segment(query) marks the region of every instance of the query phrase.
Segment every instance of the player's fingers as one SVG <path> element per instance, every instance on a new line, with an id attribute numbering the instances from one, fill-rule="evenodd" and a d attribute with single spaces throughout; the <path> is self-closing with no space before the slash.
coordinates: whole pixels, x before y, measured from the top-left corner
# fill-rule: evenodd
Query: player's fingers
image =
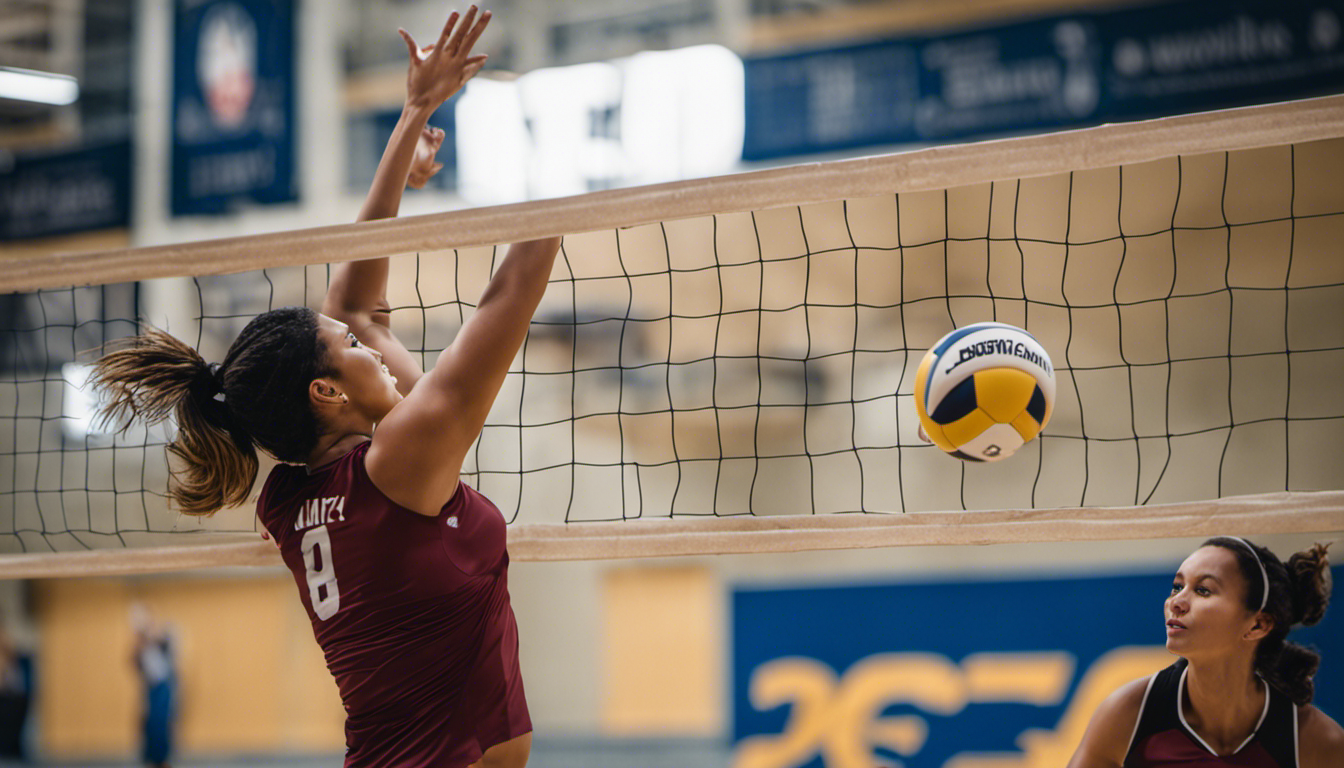
<path id="1" fill-rule="evenodd" d="M 442 31 L 436 47 L 441 50 L 445 49 L 445 44 L 453 32 L 455 26 L 459 16 L 458 11 L 453 11 L 449 16 Z"/>
<path id="2" fill-rule="evenodd" d="M 462 19 L 462 23 L 454 29 L 450 40 L 448 40 L 446 50 L 451 54 L 455 55 L 462 51 L 461 44 L 472 27 L 477 15 L 477 7 L 473 4 Z"/>
<path id="3" fill-rule="evenodd" d="M 413 63 L 419 59 L 419 49 L 412 37 L 406 30 L 399 28 L 398 32 L 403 39 L 407 46 L 409 54 Z"/>
<path id="4" fill-rule="evenodd" d="M 467 60 L 464 67 L 464 82 L 475 76 L 483 67 L 487 59 L 486 54 L 480 54 Z"/>
<path id="5" fill-rule="evenodd" d="M 484 67 L 489 56 L 484 54 L 476 54 L 467 60 L 463 68 L 466 74 L 466 79 L 472 79 L 473 75 L 481 71 L 481 67 Z"/>
<path id="6" fill-rule="evenodd" d="M 465 41 L 463 50 L 469 52 L 474 46 L 484 31 L 492 16 L 491 11 L 484 11 L 481 16 L 478 22 L 471 28 Z"/>

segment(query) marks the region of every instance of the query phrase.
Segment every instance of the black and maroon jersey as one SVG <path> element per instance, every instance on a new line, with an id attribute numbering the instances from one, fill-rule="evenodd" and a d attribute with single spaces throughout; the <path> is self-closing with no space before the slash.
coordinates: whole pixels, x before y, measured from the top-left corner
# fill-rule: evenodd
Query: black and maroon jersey
<path id="1" fill-rule="evenodd" d="M 519 671 L 517 629 L 507 590 L 506 524 L 500 512 L 488 499 L 463 483 L 435 518 L 417 514 L 390 501 L 371 482 L 364 467 L 369 441 L 339 459 L 309 474 L 305 467 L 280 465 L 270 473 L 258 502 L 258 517 L 277 543 L 293 577 L 347 711 L 345 766 L 465 766 L 479 759 L 484 749 L 532 730 Z"/>
<path id="2" fill-rule="evenodd" d="M 1181 658 L 1173 665 L 1157 673 L 1150 679 L 1123 768 L 1156 768 L 1160 766 L 1180 766 L 1184 768 L 1297 768 L 1297 707 L 1285 694 L 1266 683 L 1266 704 L 1256 728 L 1232 755 L 1218 756 L 1187 724 L 1181 707 L 1187 670 L 1187 661 Z"/>

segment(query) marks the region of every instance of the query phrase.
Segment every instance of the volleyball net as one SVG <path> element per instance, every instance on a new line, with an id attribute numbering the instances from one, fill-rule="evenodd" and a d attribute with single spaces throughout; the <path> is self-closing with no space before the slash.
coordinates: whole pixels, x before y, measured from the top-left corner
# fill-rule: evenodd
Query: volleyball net
<path id="1" fill-rule="evenodd" d="M 1344 530 L 1344 184 L 1344 96 L 1304 101 L 419 217 L 173 246 L 5 260 L 0 295 L 0 553 L 0 576 L 127 572 L 277 561 L 272 546 L 258 541 L 252 504 L 201 519 L 180 515 L 166 504 L 168 426 L 102 434 L 82 378 L 102 343 L 133 333 L 141 317 L 196 345 L 208 360 L 218 360 L 247 320 L 275 306 L 319 304 L 334 261 L 393 255 L 389 295 L 394 330 L 428 368 L 471 312 L 507 242 L 565 234 L 549 290 L 463 473 L 508 517 L 514 558 L 559 559 L 852 547 Z M 967 466 L 918 438 L 911 377 L 926 348 L 952 328 L 989 319 L 1023 326 L 1053 357 L 1058 385 L 1054 415 L 1044 434 L 1003 463 Z"/>

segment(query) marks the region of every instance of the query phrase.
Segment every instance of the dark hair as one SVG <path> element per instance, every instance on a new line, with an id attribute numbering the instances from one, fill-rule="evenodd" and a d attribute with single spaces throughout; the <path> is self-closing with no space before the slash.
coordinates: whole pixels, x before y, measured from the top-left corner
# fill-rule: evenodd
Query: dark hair
<path id="1" fill-rule="evenodd" d="M 1254 667 L 1266 680 L 1280 689 L 1300 706 L 1311 702 L 1314 692 L 1313 678 L 1319 666 L 1320 654 L 1313 649 L 1285 641 L 1291 627 L 1300 624 L 1310 626 L 1320 621 L 1330 600 L 1331 588 L 1327 545 L 1317 544 L 1305 551 L 1293 554 L 1286 565 L 1268 549 L 1243 540 L 1229 537 L 1213 537 L 1202 546 L 1217 546 L 1232 551 L 1247 585 L 1245 603 L 1248 610 L 1258 612 L 1264 599 L 1263 612 L 1273 619 L 1273 628 L 1260 642 L 1255 652 Z M 1257 554 L 1264 567 L 1264 578 L 1256 561 Z M 1268 598 L 1264 600 L 1265 578 L 1268 582 Z M 1247 545 L 1254 548 L 1254 555 Z"/>
<path id="2" fill-rule="evenodd" d="M 320 426 L 307 394 L 311 380 L 335 373 L 318 336 L 317 313 L 304 307 L 286 307 L 265 313 L 252 320 L 234 341 L 221 365 L 208 364 L 192 347 L 158 329 L 148 328 L 96 362 L 92 382 L 109 394 L 103 417 L 128 426 L 133 417 L 153 424 L 174 415 L 178 434 L 167 449 L 182 465 L 173 469 L 168 495 L 184 513 L 202 515 L 246 502 L 258 472 L 257 446 L 281 462 L 304 463 L 319 437 Z"/>

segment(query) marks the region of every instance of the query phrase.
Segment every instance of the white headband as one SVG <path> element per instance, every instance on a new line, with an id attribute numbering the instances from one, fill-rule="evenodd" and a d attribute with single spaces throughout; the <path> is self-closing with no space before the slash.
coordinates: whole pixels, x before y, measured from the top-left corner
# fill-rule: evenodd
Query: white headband
<path id="1" fill-rule="evenodd" d="M 1269 587 L 1267 572 L 1263 563 L 1258 553 L 1252 545 L 1244 539 L 1235 536 L 1227 537 L 1239 542 L 1247 548 L 1253 555 L 1259 568 L 1262 578 L 1262 600 L 1260 606 L 1259 611 L 1263 611 L 1267 603 Z"/>

